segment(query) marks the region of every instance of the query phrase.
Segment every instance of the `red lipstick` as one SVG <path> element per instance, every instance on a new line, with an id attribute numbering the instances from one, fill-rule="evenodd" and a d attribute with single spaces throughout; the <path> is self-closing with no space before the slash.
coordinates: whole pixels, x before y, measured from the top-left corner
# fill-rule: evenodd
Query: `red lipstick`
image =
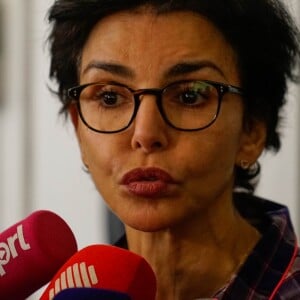
<path id="1" fill-rule="evenodd" d="M 170 186 L 175 183 L 174 179 L 166 172 L 158 168 L 138 168 L 130 171 L 124 175 L 121 181 L 121 184 L 124 185 L 129 192 L 137 196 L 154 198 L 162 196 L 167 194 L 170 189 Z"/>

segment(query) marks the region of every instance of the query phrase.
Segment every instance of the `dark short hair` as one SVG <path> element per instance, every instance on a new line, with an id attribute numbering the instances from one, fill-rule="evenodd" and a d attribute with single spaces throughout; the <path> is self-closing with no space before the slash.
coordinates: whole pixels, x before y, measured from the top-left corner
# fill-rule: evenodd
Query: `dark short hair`
<path id="1" fill-rule="evenodd" d="M 241 85 L 245 92 L 243 97 L 245 110 L 244 121 L 245 131 L 256 120 L 263 121 L 267 130 L 267 134 L 265 148 L 278 151 L 280 147 L 280 138 L 278 130 L 281 109 L 285 102 L 288 80 L 296 80 L 295 67 L 299 62 L 300 53 L 299 44 L 299 32 L 288 11 L 280 0 L 160 0 L 56 0 L 49 12 L 49 20 L 52 25 L 52 29 L 49 36 L 50 52 L 51 56 L 50 77 L 58 83 L 57 93 L 62 103 L 62 112 L 66 112 L 71 100 L 67 96 L 67 89 L 78 84 L 78 68 L 82 49 L 92 28 L 101 18 L 114 13 L 126 10 L 133 10 L 146 5 L 151 7 L 158 15 L 174 11 L 191 11 L 206 17 L 217 27 L 234 49 L 237 55 L 239 72 L 241 77 Z M 254 186 L 250 181 L 259 172 L 254 172 L 237 167 L 235 186 L 244 187 L 253 192 Z"/>

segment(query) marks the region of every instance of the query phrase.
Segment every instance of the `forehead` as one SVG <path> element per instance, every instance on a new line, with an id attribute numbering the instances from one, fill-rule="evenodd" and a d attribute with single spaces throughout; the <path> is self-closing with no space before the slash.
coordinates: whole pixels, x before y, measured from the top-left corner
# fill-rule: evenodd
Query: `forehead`
<path id="1" fill-rule="evenodd" d="M 81 67 L 81 73 L 91 60 L 101 60 L 129 65 L 136 69 L 147 68 L 147 71 L 156 71 L 168 68 L 176 64 L 181 61 L 211 61 L 219 66 L 221 70 L 225 69 L 224 73 L 232 71 L 236 66 L 235 54 L 230 44 L 227 42 L 222 34 L 211 22 L 201 15 L 186 11 L 182 11 L 158 14 L 150 10 L 143 10 L 145 11 L 123 12 L 114 14 L 104 18 L 98 22 L 92 30 L 83 48 Z"/>

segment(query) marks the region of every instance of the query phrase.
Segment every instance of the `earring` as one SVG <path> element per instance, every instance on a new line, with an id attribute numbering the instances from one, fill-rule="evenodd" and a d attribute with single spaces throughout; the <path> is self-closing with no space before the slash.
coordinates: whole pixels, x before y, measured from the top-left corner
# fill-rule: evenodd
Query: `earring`
<path id="1" fill-rule="evenodd" d="M 240 163 L 240 167 L 244 170 L 248 170 L 250 166 L 250 165 L 249 161 L 245 160 L 241 160 Z"/>
<path id="2" fill-rule="evenodd" d="M 83 163 L 82 169 L 85 173 L 89 173 L 89 168 L 87 164 Z"/>

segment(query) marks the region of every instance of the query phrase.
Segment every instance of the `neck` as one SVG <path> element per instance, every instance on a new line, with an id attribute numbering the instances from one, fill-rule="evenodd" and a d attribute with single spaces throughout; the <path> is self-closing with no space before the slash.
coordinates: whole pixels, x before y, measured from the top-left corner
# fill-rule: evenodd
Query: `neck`
<path id="1" fill-rule="evenodd" d="M 156 232 L 143 232 L 127 227 L 126 230 L 129 249 L 134 252 L 142 256 L 150 263 L 157 277 L 158 288 L 156 300 L 174 300 L 193 299 L 201 297 L 210 297 L 227 283 L 238 270 L 258 240 L 260 236 L 256 229 L 246 222 L 233 208 L 229 211 L 219 215 L 215 210 L 211 218 L 206 212 L 205 217 L 201 216 L 196 216 L 171 228 L 166 228 Z"/>

